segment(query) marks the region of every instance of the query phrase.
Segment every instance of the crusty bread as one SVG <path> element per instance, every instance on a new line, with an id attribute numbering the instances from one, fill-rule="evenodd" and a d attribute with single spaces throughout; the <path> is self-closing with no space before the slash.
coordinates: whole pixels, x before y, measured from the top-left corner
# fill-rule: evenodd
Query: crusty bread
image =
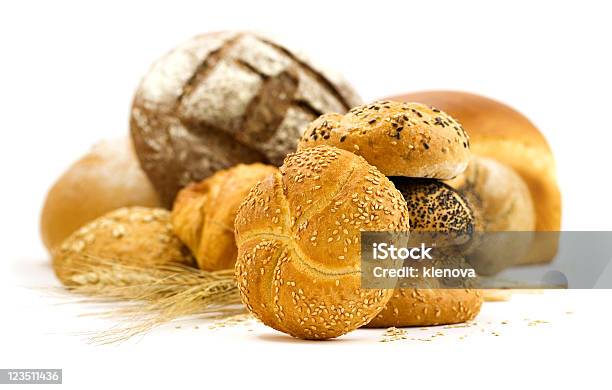
<path id="1" fill-rule="evenodd" d="M 467 256 L 471 264 L 475 266 L 480 275 L 492 275 L 510 266 L 522 263 L 532 243 L 535 226 L 535 213 L 534 208 L 529 190 L 522 178 L 509 167 L 495 160 L 474 155 L 467 170 L 456 178 L 446 182 L 465 197 L 476 212 L 474 214 L 477 220 L 475 227 L 483 232 L 510 232 L 506 234 L 481 234 L 477 247 Z"/>
<path id="2" fill-rule="evenodd" d="M 228 168 L 239 163 L 266 162 L 279 166 L 287 153 L 293 151 L 303 130 L 310 121 L 327 112 L 344 112 L 361 100 L 342 79 L 314 67 L 306 60 L 269 38 L 246 32 L 219 32 L 197 36 L 180 45 L 157 61 L 143 79 L 134 97 L 131 115 L 131 131 L 141 163 L 159 193 L 164 205 L 170 207 L 179 190 L 190 183 L 210 176 L 218 170 Z"/>
<path id="3" fill-rule="evenodd" d="M 443 112 L 419 103 L 402 103 L 394 101 L 380 101 L 372 104 L 355 107 L 346 114 L 327 114 L 320 117 L 309 125 L 298 144 L 299 150 L 323 144 L 329 145 L 350 151 L 363 157 L 387 176 L 397 176 L 444 179 L 453 178 L 465 169 L 470 158 L 469 139 L 461 124 Z"/>
<path id="4" fill-rule="evenodd" d="M 88 223 L 69 236 L 53 253 L 53 268 L 60 281 L 66 285 L 72 285 L 77 283 L 74 278 L 81 275 L 79 265 L 84 261 L 90 261 L 103 260 L 102 267 L 114 262 L 129 265 L 164 265 L 173 263 L 192 266 L 194 262 L 190 252 L 173 233 L 170 223 L 170 211 L 158 208 L 131 207 L 118 209 Z"/>
<path id="5" fill-rule="evenodd" d="M 41 233 L 44 244 L 50 251 L 80 227 L 96 218 L 116 209 L 129 206 L 142 206 L 155 207 L 160 205 L 156 192 L 140 167 L 129 138 L 125 137 L 116 140 L 100 142 L 89 152 L 71 166 L 56 182 L 47 195 L 41 216 Z"/>
<path id="6" fill-rule="evenodd" d="M 240 293 L 245 304 L 251 312 L 267 325 L 296 337 L 308 339 L 326 339 L 339 336 L 366 324 L 381 310 L 392 294 L 392 290 L 372 289 L 360 289 L 360 231 L 408 231 L 409 224 L 406 205 L 401 195 L 387 178 L 362 158 L 346 151 L 327 146 L 319 146 L 288 155 L 279 173 L 269 175 L 255 186 L 239 208 L 235 224 L 238 255 L 236 274 Z"/>
<path id="7" fill-rule="evenodd" d="M 482 296 L 480 291 L 471 289 L 452 289 L 436 288 L 435 281 L 429 281 L 433 288 L 427 289 L 397 288 L 385 308 L 366 326 L 371 327 L 383 327 L 424 326 L 459 323 L 473 319 L 479 312 L 482 302 Z M 448 186 L 436 180 L 422 180 L 402 178 L 393 178 L 396 187 L 402 194 L 406 200 L 410 217 L 412 232 L 469 233 L 473 231 L 474 220 L 473 213 L 465 199 L 458 193 Z"/>
<path id="8" fill-rule="evenodd" d="M 469 201 L 473 208 L 477 209 L 476 217 L 482 219 L 477 225 L 485 231 L 495 232 L 504 231 L 533 231 L 535 227 L 535 214 L 533 202 L 528 188 L 523 180 L 512 168 L 492 159 L 479 156 L 474 156 L 465 172 L 453 179 L 445 182 L 455 189 Z"/>
<path id="9" fill-rule="evenodd" d="M 552 152 L 545 138 L 540 132 L 525 116 L 508 106 L 495 100 L 474 94 L 454 91 L 429 91 L 408 94 L 389 98 L 404 101 L 419 101 L 436 106 L 459 120 L 466 128 L 470 136 L 472 152 L 476 155 L 492 158 L 514 169 L 523 179 L 529 188 L 536 214 L 536 231 L 559 231 L 561 226 L 561 197 L 556 178 L 556 168 Z M 522 262 L 531 263 L 551 260 L 557 252 L 558 241 L 553 234 L 537 236 L 532 245 L 528 255 Z"/>
<path id="10" fill-rule="evenodd" d="M 216 270 L 233 268 L 236 260 L 237 252 L 234 236 L 234 221 L 239 206 L 254 185 L 266 176 L 278 171 L 277 167 L 257 163 L 247 165 L 241 164 L 229 169 L 220 171 L 200 182 L 192 184 L 179 192 L 172 213 L 173 232 L 189 247 L 196 258 L 199 268 L 206 270 Z"/>

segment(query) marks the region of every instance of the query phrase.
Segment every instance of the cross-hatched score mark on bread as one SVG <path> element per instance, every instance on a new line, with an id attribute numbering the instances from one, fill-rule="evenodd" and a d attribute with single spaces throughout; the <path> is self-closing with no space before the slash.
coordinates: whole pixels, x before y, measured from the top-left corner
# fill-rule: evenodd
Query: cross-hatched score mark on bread
<path id="1" fill-rule="evenodd" d="M 305 60 L 273 41 L 250 33 L 215 33 L 197 37 L 177 48 L 158 61 L 144 79 L 134 99 L 131 127 L 141 162 L 166 204 L 171 203 L 177 191 L 190 182 L 202 179 L 221 169 L 243 162 L 261 161 L 279 165 L 287 153 L 295 149 L 299 136 L 308 123 L 323 113 L 333 111 L 343 112 L 359 102 L 357 95 L 340 79 L 317 70 Z"/>

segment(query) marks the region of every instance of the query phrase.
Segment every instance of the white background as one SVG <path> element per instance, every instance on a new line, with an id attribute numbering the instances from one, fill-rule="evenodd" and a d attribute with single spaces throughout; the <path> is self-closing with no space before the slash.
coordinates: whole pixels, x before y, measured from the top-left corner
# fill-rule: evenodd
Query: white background
<path id="1" fill-rule="evenodd" d="M 252 29 L 279 35 L 307 53 L 318 62 L 343 73 L 366 100 L 423 89 L 454 89 L 471 91 L 497 98 L 521 110 L 541 128 L 555 152 L 563 197 L 565 230 L 611 230 L 610 183 L 612 124 L 610 117 L 612 12 L 605 2 L 539 2 L 325 1 L 282 2 L 221 0 L 212 2 L 121 2 L 117 4 L 51 1 L 1 3 L 0 8 L 0 153 L 2 217 L 0 223 L 0 368 L 63 367 L 65 385 L 78 389 L 86 385 L 105 389 L 120 383 L 212 388 L 222 384 L 303 388 L 408 386 L 532 387 L 553 385 L 609 388 L 609 358 L 596 356 L 612 347 L 609 331 L 611 291 L 578 291 L 516 296 L 511 302 L 487 304 L 478 320 L 483 330 L 450 329 L 447 335 L 430 342 L 413 341 L 377 343 L 381 331 L 358 331 L 331 343 L 295 342 L 263 327 L 210 330 L 186 325 L 178 331 L 172 326 L 153 333 L 138 342 L 108 347 L 92 346 L 69 332 L 80 332 L 109 325 L 93 318 L 78 318 L 84 308 L 57 304 L 34 286 L 56 286 L 38 235 L 38 219 L 45 192 L 61 172 L 96 140 L 126 135 L 131 97 L 135 87 L 151 62 L 181 41 L 201 32 L 229 29 Z M 538 319 L 551 322 L 529 327 L 528 320 Z M 411 330 L 417 336 L 426 331 Z"/>

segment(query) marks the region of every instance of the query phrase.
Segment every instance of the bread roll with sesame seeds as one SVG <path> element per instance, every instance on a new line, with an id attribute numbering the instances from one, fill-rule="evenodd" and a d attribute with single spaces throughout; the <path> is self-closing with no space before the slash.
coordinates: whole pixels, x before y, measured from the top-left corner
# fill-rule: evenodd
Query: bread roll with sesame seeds
<path id="1" fill-rule="evenodd" d="M 286 154 L 295 150 L 297 142 L 307 124 L 322 114 L 329 112 L 344 112 L 360 102 L 360 98 L 340 76 L 314 66 L 307 60 L 269 37 L 247 32 L 227 31 L 200 35 L 183 43 L 156 61 L 143 79 L 135 94 L 132 106 L 130 127 L 140 162 L 157 190 L 164 205 L 170 208 L 178 191 L 190 183 L 210 176 L 218 170 L 228 168 L 239 163 L 264 162 L 279 166 Z"/>
<path id="2" fill-rule="evenodd" d="M 155 207 L 160 206 L 160 201 L 153 187 L 139 164 L 129 136 L 117 139 L 98 143 L 87 153 L 66 170 L 48 192 L 41 214 L 40 228 L 43 243 L 50 252 L 72 233 L 85 224 L 109 212 L 122 207 L 136 206 Z"/>
<path id="3" fill-rule="evenodd" d="M 434 326 L 461 323 L 474 319 L 478 314 L 483 303 L 482 291 L 474 289 L 396 289 L 393 296 L 387 304 L 384 310 L 379 313 L 367 326 L 372 328 L 422 326 Z"/>
<path id="4" fill-rule="evenodd" d="M 279 173 L 269 175 L 253 188 L 239 209 L 235 223 L 238 258 L 235 269 L 240 294 L 249 311 L 267 325 L 295 337 L 306 339 L 327 339 L 340 336 L 367 323 L 381 310 L 392 294 L 392 290 L 372 289 L 361 289 L 360 231 L 409 231 L 408 209 L 401 195 L 387 178 L 362 158 L 346 151 L 327 146 L 319 146 L 288 155 Z"/>
<path id="5" fill-rule="evenodd" d="M 481 291 L 473 289 L 451 289 L 435 288 L 436 281 L 432 280 L 432 289 L 397 288 L 385 308 L 366 326 L 371 327 L 382 327 L 425 326 L 460 323 L 473 319 L 479 312 L 483 301 Z M 411 232 L 438 232 L 470 236 L 474 229 L 474 216 L 467 201 L 457 192 L 450 187 L 436 180 L 399 178 L 393 178 L 393 182 L 406 200 L 411 223 Z M 448 260 L 456 262 L 455 257 Z"/>
<path id="6" fill-rule="evenodd" d="M 190 252 L 173 233 L 170 221 L 170 211 L 158 208 L 131 207 L 115 210 L 90 222 L 69 236 L 53 253 L 53 268 L 60 281 L 67 286 L 79 284 L 76 278 L 83 277 L 78 266 L 84 261 L 93 261 L 100 260 L 111 263 L 115 262 L 128 265 L 155 265 L 178 264 L 193 266 L 194 262 Z"/>
<path id="7" fill-rule="evenodd" d="M 256 163 L 247 165 L 241 164 L 229 169 L 220 171 L 209 178 L 189 186 L 179 192 L 172 213 L 172 224 L 174 233 L 190 248 L 196 259 L 200 269 L 212 271 L 232 268 L 236 262 L 237 250 L 234 235 L 234 221 L 239 206 L 254 185 L 266 176 L 277 172 L 278 168 L 268 165 Z"/>
<path id="8" fill-rule="evenodd" d="M 439 107 L 460 121 L 467 128 L 471 141 L 472 150 L 474 154 L 494 159 L 508 166 L 518 173 L 529 189 L 536 215 L 535 230 L 557 232 L 561 227 L 561 196 L 556 177 L 556 168 L 553 154 L 545 138 L 535 125 L 522 114 L 509 106 L 489 98 L 470 93 L 451 91 L 424 91 L 389 98 L 404 101 L 419 101 Z M 558 244 L 558 237 L 553 234 L 536 235 L 527 256 L 521 261 L 526 264 L 550 261 L 556 255 Z"/>
<path id="9" fill-rule="evenodd" d="M 380 101 L 372 104 L 355 107 L 346 114 L 324 114 L 307 127 L 298 145 L 298 150 L 324 144 L 350 151 L 365 158 L 369 163 L 376 166 L 384 175 L 426 178 L 447 179 L 453 178 L 466 168 L 470 158 L 469 137 L 461 125 L 454 119 L 440 110 L 417 103 L 402 103 L 395 101 Z"/>

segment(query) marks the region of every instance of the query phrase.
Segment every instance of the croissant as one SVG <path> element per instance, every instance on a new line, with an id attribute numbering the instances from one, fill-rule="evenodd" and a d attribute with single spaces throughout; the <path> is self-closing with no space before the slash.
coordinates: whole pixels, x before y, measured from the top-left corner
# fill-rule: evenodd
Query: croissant
<path id="1" fill-rule="evenodd" d="M 277 168 L 259 163 L 246 165 L 241 164 L 229 169 L 220 171 L 203 181 L 190 185 L 182 190 L 178 195 L 173 208 L 171 217 L 174 232 L 192 252 L 197 261 L 199 268 L 208 271 L 232 268 L 236 260 L 237 254 L 237 249 L 234 237 L 234 221 L 238 207 L 254 185 L 267 175 L 277 172 Z"/>

